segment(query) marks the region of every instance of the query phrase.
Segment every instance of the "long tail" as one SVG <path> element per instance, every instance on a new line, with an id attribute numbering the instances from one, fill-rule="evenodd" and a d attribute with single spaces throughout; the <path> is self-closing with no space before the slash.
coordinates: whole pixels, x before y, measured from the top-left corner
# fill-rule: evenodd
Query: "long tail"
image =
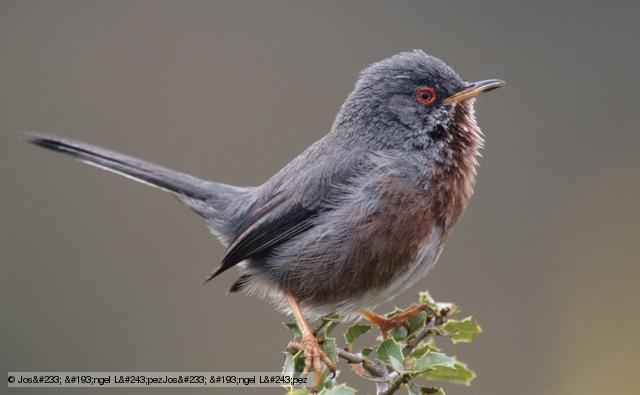
<path id="1" fill-rule="evenodd" d="M 132 157 L 95 146 L 70 139 L 47 135 L 37 134 L 31 134 L 27 137 L 29 142 L 51 150 L 68 154 L 88 164 L 107 170 L 172 193 L 177 195 L 199 200 L 204 200 L 211 196 L 212 190 L 215 185 L 221 185 L 209 181 L 205 181 L 187 174 L 176 171 Z"/>
<path id="2" fill-rule="evenodd" d="M 88 164 L 113 172 L 171 193 L 195 212 L 206 220 L 212 233 L 225 245 L 235 238 L 238 225 L 238 212 L 235 208 L 242 206 L 242 202 L 250 196 L 255 187 L 237 187 L 225 184 L 203 180 L 193 176 L 103 148 L 69 139 L 55 136 L 38 134 L 31 134 L 27 136 L 29 142 L 48 149 L 70 155 Z"/>

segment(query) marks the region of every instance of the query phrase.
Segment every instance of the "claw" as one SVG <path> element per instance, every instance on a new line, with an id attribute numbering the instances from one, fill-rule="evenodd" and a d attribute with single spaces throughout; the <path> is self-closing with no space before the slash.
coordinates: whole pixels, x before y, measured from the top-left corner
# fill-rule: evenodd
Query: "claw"
<path id="1" fill-rule="evenodd" d="M 313 366 L 315 380 L 314 387 L 314 391 L 319 388 L 323 364 L 326 365 L 331 374 L 331 378 L 335 378 L 336 373 L 336 369 L 335 365 L 320 346 L 316 337 L 311 334 L 303 337 L 302 341 L 293 340 L 290 342 L 288 347 L 289 351 L 297 352 L 303 350 L 305 357 L 305 362 L 302 374 L 305 377 L 309 372 Z"/>
<path id="2" fill-rule="evenodd" d="M 310 328 L 303 316 L 302 311 L 296 299 L 292 293 L 286 293 L 287 300 L 292 310 L 294 316 L 302 335 L 302 341 L 292 340 L 289 344 L 289 350 L 299 351 L 303 350 L 305 357 L 305 362 L 303 372 L 303 376 L 308 374 L 313 365 L 314 371 L 315 383 L 312 390 L 314 393 L 318 391 L 320 383 L 323 362 L 332 374 L 332 378 L 335 377 L 336 371 L 335 365 L 320 346 L 315 334 Z"/>

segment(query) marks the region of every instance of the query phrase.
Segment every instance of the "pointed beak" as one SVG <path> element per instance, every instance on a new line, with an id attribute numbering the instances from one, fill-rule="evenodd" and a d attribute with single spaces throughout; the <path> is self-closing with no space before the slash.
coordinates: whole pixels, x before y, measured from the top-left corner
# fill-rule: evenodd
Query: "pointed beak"
<path id="1" fill-rule="evenodd" d="M 442 102 L 443 104 L 447 104 L 456 102 L 477 96 L 478 95 L 498 88 L 504 85 L 506 83 L 504 81 L 496 79 L 490 79 L 466 84 L 462 90 L 446 98 Z"/>

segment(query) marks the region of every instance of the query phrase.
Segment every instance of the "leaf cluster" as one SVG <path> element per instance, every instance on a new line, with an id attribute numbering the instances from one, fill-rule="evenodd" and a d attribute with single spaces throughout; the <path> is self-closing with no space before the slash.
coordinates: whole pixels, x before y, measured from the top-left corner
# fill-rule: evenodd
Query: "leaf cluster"
<path id="1" fill-rule="evenodd" d="M 447 338 L 453 343 L 469 343 L 481 332 L 481 328 L 470 316 L 459 320 L 450 317 L 460 312 L 458 307 L 450 303 L 440 303 L 435 301 L 428 292 L 423 292 L 418 295 L 422 311 L 391 331 L 385 340 L 380 335 L 377 339 L 377 344 L 355 347 L 356 342 L 373 328 L 369 322 L 359 322 L 346 327 L 340 340 L 345 346 L 338 346 L 333 331 L 343 322 L 338 315 L 325 316 L 316 331 L 316 335 L 323 349 L 335 364 L 340 359 L 347 363 L 358 376 L 375 384 L 377 394 L 388 395 L 401 390 L 410 395 L 426 394 L 445 395 L 444 390 L 440 386 L 434 385 L 433 381 L 441 381 L 469 385 L 476 375 L 467 365 L 453 356 L 448 355 L 436 345 L 436 338 Z M 322 395 L 348 395 L 355 394 L 356 390 L 344 384 L 339 384 L 337 376 L 333 378 L 324 367 L 318 387 L 318 393 Z M 293 354 L 286 352 L 283 373 L 291 375 L 302 372 L 304 364 L 304 356 L 302 352 Z M 286 390 L 288 395 L 308 395 L 312 393 L 310 388 L 287 386 Z M 286 323 L 286 327 L 294 331 L 296 336 L 301 336 L 296 323 Z M 385 315 L 385 318 L 391 318 L 403 311 L 397 308 Z"/>

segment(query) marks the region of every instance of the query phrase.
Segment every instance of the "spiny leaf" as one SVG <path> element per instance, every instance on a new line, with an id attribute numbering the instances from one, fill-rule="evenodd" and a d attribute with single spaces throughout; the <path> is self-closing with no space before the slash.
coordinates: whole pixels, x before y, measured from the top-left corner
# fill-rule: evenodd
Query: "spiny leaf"
<path id="1" fill-rule="evenodd" d="M 442 353 L 429 351 L 425 354 L 419 358 L 415 359 L 415 364 L 414 371 L 420 373 L 433 368 L 440 366 L 448 367 L 452 368 L 455 364 L 456 360 Z"/>
<path id="2" fill-rule="evenodd" d="M 357 392 L 352 388 L 345 385 L 346 384 L 342 384 L 329 389 L 325 389 L 320 392 L 319 395 L 353 395 Z"/>
<path id="3" fill-rule="evenodd" d="M 432 379 L 448 381 L 449 382 L 469 385 L 471 381 L 475 378 L 475 373 L 468 368 L 464 363 L 457 361 L 453 367 L 450 367 L 439 365 L 422 373 L 421 375 Z"/>
<path id="4" fill-rule="evenodd" d="M 454 343 L 463 342 L 471 342 L 475 336 L 481 333 L 481 328 L 478 324 L 473 321 L 471 316 L 470 316 L 462 320 L 449 320 L 442 328 L 448 333 L 449 337 Z"/>
<path id="5" fill-rule="evenodd" d="M 404 359 L 400 345 L 392 338 L 388 338 L 382 342 L 379 346 L 377 351 L 379 359 L 384 362 L 389 363 L 389 356 L 391 355 L 399 361 L 403 361 Z"/>
<path id="6" fill-rule="evenodd" d="M 356 324 L 349 326 L 346 331 L 344 335 L 347 344 L 351 345 L 356 339 L 369 331 L 373 327 L 369 324 L 361 323 L 356 323 Z"/>

